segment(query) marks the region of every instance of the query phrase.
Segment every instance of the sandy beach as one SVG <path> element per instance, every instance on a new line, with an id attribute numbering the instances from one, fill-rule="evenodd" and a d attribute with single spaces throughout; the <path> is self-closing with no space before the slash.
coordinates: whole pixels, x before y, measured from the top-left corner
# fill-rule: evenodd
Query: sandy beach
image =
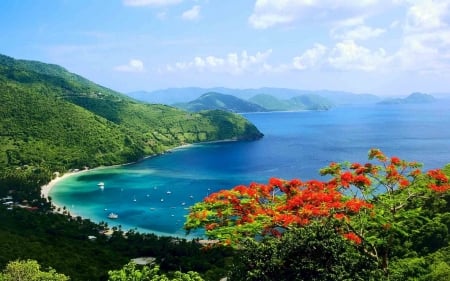
<path id="1" fill-rule="evenodd" d="M 65 179 L 73 175 L 85 172 L 96 169 L 109 168 L 117 166 L 123 166 L 133 164 L 146 159 L 165 154 L 165 153 L 169 153 L 181 148 L 185 148 L 193 145 L 195 144 L 188 143 L 169 149 L 165 152 L 158 154 L 146 156 L 139 160 L 138 161 L 121 164 L 114 165 L 108 166 L 102 166 L 91 169 L 84 170 L 80 170 L 75 172 L 68 172 L 61 176 L 59 176 L 49 182 L 48 184 L 41 187 L 41 196 L 48 199 L 49 193 L 54 186 L 61 180 Z M 196 144 L 202 144 L 215 143 L 224 142 L 237 141 L 233 139 L 226 139 L 224 140 L 211 141 L 195 143 Z"/>
<path id="2" fill-rule="evenodd" d="M 89 170 L 79 170 L 81 171 L 71 172 L 65 173 L 64 175 L 56 177 L 55 179 L 51 180 L 48 184 L 41 187 L 41 196 L 48 199 L 49 193 L 54 186 L 60 181 L 76 174 L 77 174 L 88 171 Z"/>

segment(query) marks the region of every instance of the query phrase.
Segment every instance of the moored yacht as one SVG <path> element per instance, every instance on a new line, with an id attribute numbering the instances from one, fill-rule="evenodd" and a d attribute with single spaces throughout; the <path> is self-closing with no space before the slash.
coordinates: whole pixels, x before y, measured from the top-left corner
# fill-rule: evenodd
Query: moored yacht
<path id="1" fill-rule="evenodd" d="M 108 215 L 109 220 L 110 219 L 117 219 L 118 217 L 118 215 L 112 212 Z"/>

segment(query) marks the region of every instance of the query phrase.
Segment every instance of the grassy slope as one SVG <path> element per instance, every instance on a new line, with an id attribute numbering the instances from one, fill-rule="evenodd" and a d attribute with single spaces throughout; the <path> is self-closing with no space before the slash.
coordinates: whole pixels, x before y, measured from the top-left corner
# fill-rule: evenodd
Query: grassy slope
<path id="1" fill-rule="evenodd" d="M 261 136 L 258 130 L 242 117 L 223 112 L 206 112 L 199 114 L 191 114 L 168 106 L 143 104 L 135 101 L 121 94 L 95 84 L 58 66 L 29 61 L 17 60 L 0 55 L 0 144 L 0 168 L 22 165 L 35 165 L 42 164 L 63 169 L 68 168 L 116 164 L 136 160 L 145 155 L 155 154 L 184 143 L 233 138 L 240 139 L 255 139 Z"/>

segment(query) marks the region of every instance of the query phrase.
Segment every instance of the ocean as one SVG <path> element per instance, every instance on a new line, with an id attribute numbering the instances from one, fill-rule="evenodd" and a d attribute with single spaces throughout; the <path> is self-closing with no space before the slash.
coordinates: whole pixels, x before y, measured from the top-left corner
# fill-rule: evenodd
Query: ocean
<path id="1" fill-rule="evenodd" d="M 175 149 L 169 153 L 149 158 L 134 164 L 96 169 L 74 175 L 57 183 L 49 194 L 57 205 L 64 206 L 72 213 L 97 222 L 106 222 L 110 226 L 120 226 L 123 230 L 134 229 L 141 232 L 190 238 L 201 236 L 201 231 L 186 236 L 182 227 L 189 207 L 212 192 L 254 182 L 267 182 L 271 176 L 288 179 L 299 178 L 303 180 L 320 179 L 319 169 L 335 161 L 366 162 L 369 149 L 380 148 L 385 154 L 423 163 L 424 169 L 441 168 L 450 162 L 450 104 L 434 103 L 418 105 L 388 105 L 340 106 L 327 111 L 251 113 L 243 115 L 257 126 L 265 136 L 259 141 L 218 142 L 190 145 Z M 115 219 L 107 218 L 111 212 L 119 216 Z"/>

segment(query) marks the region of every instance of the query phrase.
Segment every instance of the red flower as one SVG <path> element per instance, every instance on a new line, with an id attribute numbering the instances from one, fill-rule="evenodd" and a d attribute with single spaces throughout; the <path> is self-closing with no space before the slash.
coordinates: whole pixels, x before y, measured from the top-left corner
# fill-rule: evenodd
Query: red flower
<path id="1" fill-rule="evenodd" d="M 421 174 L 421 170 L 417 169 L 416 169 L 410 172 L 411 177 L 412 176 L 415 177 Z"/>
<path id="2" fill-rule="evenodd" d="M 352 232 L 348 232 L 350 233 L 343 234 L 343 237 L 355 243 L 356 244 L 361 244 L 362 240 L 359 236 Z"/>
<path id="3" fill-rule="evenodd" d="M 427 174 L 432 178 L 441 183 L 446 183 L 448 182 L 448 178 L 447 177 L 440 169 L 435 169 L 437 170 L 429 170 Z"/>
<path id="4" fill-rule="evenodd" d="M 397 157 L 393 156 L 395 157 L 391 157 L 391 163 L 396 166 L 397 166 L 401 164 L 401 160 Z"/>
<path id="5" fill-rule="evenodd" d="M 366 177 L 363 175 L 359 175 L 354 178 L 355 185 L 360 186 L 370 186 L 371 184 L 371 183 L 370 179 Z"/>
<path id="6" fill-rule="evenodd" d="M 341 181 L 341 185 L 344 187 L 349 187 L 350 182 L 353 180 L 353 175 L 352 173 L 347 171 L 347 172 L 342 173 L 340 177 Z"/>
<path id="7" fill-rule="evenodd" d="M 269 180 L 269 184 L 272 186 L 277 187 L 279 188 L 283 186 L 283 181 L 277 178 L 270 178 Z"/>
<path id="8" fill-rule="evenodd" d="M 341 213 L 338 213 L 334 214 L 334 217 L 339 220 L 348 220 L 348 218 L 345 214 Z"/>
<path id="9" fill-rule="evenodd" d="M 360 199 L 354 198 L 345 203 L 347 209 L 348 209 L 351 211 L 356 213 L 360 211 L 361 208 L 369 208 L 369 209 L 373 207 L 372 205 Z"/>
<path id="10" fill-rule="evenodd" d="M 433 191 L 442 193 L 448 191 L 450 189 L 450 185 L 448 184 L 441 185 L 433 184 L 429 184 L 429 186 L 428 187 L 433 190 Z"/>
<path id="11" fill-rule="evenodd" d="M 405 178 L 401 179 L 400 180 L 399 182 L 400 188 L 405 188 L 411 183 Z"/>
<path id="12" fill-rule="evenodd" d="M 302 183 L 299 179 L 293 179 L 288 183 L 292 186 L 290 187 L 299 187 L 303 184 Z"/>

